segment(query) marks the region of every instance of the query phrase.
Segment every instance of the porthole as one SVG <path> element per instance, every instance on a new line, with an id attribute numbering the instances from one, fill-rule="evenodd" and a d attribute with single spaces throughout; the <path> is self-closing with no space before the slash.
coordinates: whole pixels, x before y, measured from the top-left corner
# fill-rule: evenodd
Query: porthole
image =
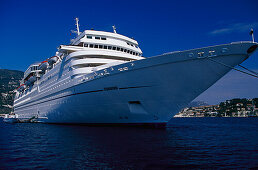
<path id="1" fill-rule="evenodd" d="M 190 53 L 188 54 L 190 58 L 193 58 L 194 56 L 194 54 L 192 53 Z"/>
<path id="2" fill-rule="evenodd" d="M 204 56 L 204 52 L 199 52 L 198 55 L 199 58 Z"/>
<path id="3" fill-rule="evenodd" d="M 215 56 L 215 51 L 209 51 L 209 56 Z"/>
<path id="4" fill-rule="evenodd" d="M 228 48 L 222 48 L 222 53 L 226 53 L 228 50 Z"/>

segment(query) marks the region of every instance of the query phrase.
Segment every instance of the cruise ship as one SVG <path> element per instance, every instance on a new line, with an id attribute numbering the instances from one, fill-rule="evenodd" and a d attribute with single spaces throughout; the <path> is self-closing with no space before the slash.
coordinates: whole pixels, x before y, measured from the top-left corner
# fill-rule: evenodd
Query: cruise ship
<path id="1" fill-rule="evenodd" d="M 113 27 L 113 32 L 109 32 L 92 30 L 87 30 L 80 32 L 77 18 L 76 17 L 77 33 L 76 39 L 71 40 L 70 45 L 60 45 L 55 55 L 41 62 L 31 64 L 25 72 L 20 86 L 17 90 L 14 102 L 14 113 L 21 119 L 35 119 L 41 122 L 50 123 L 79 123 L 91 125 L 143 125 L 164 126 L 173 116 L 237 65 L 241 63 L 254 53 L 258 45 L 256 42 L 249 41 L 245 42 L 237 42 L 183 51 L 170 52 L 156 56 L 146 58 L 142 56 L 142 52 L 136 40 L 117 33 L 115 27 Z"/>

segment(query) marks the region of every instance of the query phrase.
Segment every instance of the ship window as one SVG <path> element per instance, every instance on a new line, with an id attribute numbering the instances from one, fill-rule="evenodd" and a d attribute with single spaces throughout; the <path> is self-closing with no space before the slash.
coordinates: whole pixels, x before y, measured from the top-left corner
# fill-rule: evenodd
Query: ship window
<path id="1" fill-rule="evenodd" d="M 127 52 L 127 49 L 124 49 L 124 52 Z"/>
<path id="2" fill-rule="evenodd" d="M 116 50 L 116 47 L 113 47 L 113 50 Z"/>
<path id="3" fill-rule="evenodd" d="M 108 49 L 112 49 L 112 46 L 108 46 Z"/>
<path id="4" fill-rule="evenodd" d="M 103 45 L 99 45 L 99 48 L 102 49 L 103 47 Z"/>
<path id="5" fill-rule="evenodd" d="M 199 52 L 198 55 L 199 57 L 203 57 L 204 56 L 204 52 Z"/>
<path id="6" fill-rule="evenodd" d="M 192 57 L 190 58 L 194 57 L 194 54 L 192 53 L 187 54 L 190 56 L 188 57 Z"/>
<path id="7" fill-rule="evenodd" d="M 132 54 L 132 51 L 130 51 L 130 54 Z"/>
<path id="8" fill-rule="evenodd" d="M 130 53 L 129 49 L 128 51 L 127 49 L 127 53 Z"/>
<path id="9" fill-rule="evenodd" d="M 87 36 L 88 39 L 92 39 L 92 36 Z"/>
<path id="10" fill-rule="evenodd" d="M 135 55 L 135 52 L 133 52 L 133 55 Z"/>
<path id="11" fill-rule="evenodd" d="M 133 44 L 129 44 L 133 47 L 135 46 Z"/>
<path id="12" fill-rule="evenodd" d="M 127 45 L 131 45 L 128 43 L 127 41 Z"/>
<path id="13" fill-rule="evenodd" d="M 95 39 L 100 39 L 100 37 L 95 37 Z"/>
<path id="14" fill-rule="evenodd" d="M 215 56 L 215 51 L 209 51 L 209 56 Z"/>
<path id="15" fill-rule="evenodd" d="M 122 48 L 119 50 L 123 52 L 125 50 Z"/>
<path id="16" fill-rule="evenodd" d="M 108 46 L 104 45 L 104 49 L 107 49 L 107 47 Z"/>
<path id="17" fill-rule="evenodd" d="M 222 53 L 226 53 L 228 50 L 228 48 L 223 48 L 222 51 Z"/>
<path id="18" fill-rule="evenodd" d="M 81 42 L 77 45 L 83 47 L 83 42 Z"/>
<path id="19" fill-rule="evenodd" d="M 98 45 L 94 45 L 94 48 L 98 48 Z"/>
<path id="20" fill-rule="evenodd" d="M 106 38 L 105 37 L 101 37 L 101 40 L 106 40 Z"/>
<path id="21" fill-rule="evenodd" d="M 120 51 L 120 47 L 117 47 L 117 51 Z"/>
<path id="22" fill-rule="evenodd" d="M 89 47 L 92 48 L 93 48 L 93 44 L 90 44 Z"/>
<path id="23" fill-rule="evenodd" d="M 88 47 L 88 44 L 84 44 L 84 47 Z"/>

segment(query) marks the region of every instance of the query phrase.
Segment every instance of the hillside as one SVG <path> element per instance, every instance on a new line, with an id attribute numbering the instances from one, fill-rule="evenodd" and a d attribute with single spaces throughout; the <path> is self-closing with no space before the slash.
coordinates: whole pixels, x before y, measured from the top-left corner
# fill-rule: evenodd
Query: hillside
<path id="1" fill-rule="evenodd" d="M 12 104 L 13 104 L 13 99 L 14 95 L 13 90 L 17 88 L 19 86 L 19 82 L 23 77 L 23 73 L 22 71 L 10 70 L 4 69 L 0 69 L 0 113 L 10 113 Z"/>

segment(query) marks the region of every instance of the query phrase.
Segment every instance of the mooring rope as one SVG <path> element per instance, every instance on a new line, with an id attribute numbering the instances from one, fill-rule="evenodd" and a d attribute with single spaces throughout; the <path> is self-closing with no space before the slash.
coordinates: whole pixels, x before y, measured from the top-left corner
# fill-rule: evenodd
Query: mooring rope
<path id="1" fill-rule="evenodd" d="M 258 78 L 258 75 L 256 75 L 240 70 L 226 64 L 220 62 L 212 59 L 208 57 L 206 58 L 216 63 L 220 64 L 224 66 L 232 69 L 240 72 L 248 75 L 253 77 Z"/>
<path id="2" fill-rule="evenodd" d="M 239 64 L 237 65 L 241 67 L 246 70 L 247 70 L 252 73 L 258 75 L 258 73 L 254 71 L 250 70 L 247 68 Z"/>

